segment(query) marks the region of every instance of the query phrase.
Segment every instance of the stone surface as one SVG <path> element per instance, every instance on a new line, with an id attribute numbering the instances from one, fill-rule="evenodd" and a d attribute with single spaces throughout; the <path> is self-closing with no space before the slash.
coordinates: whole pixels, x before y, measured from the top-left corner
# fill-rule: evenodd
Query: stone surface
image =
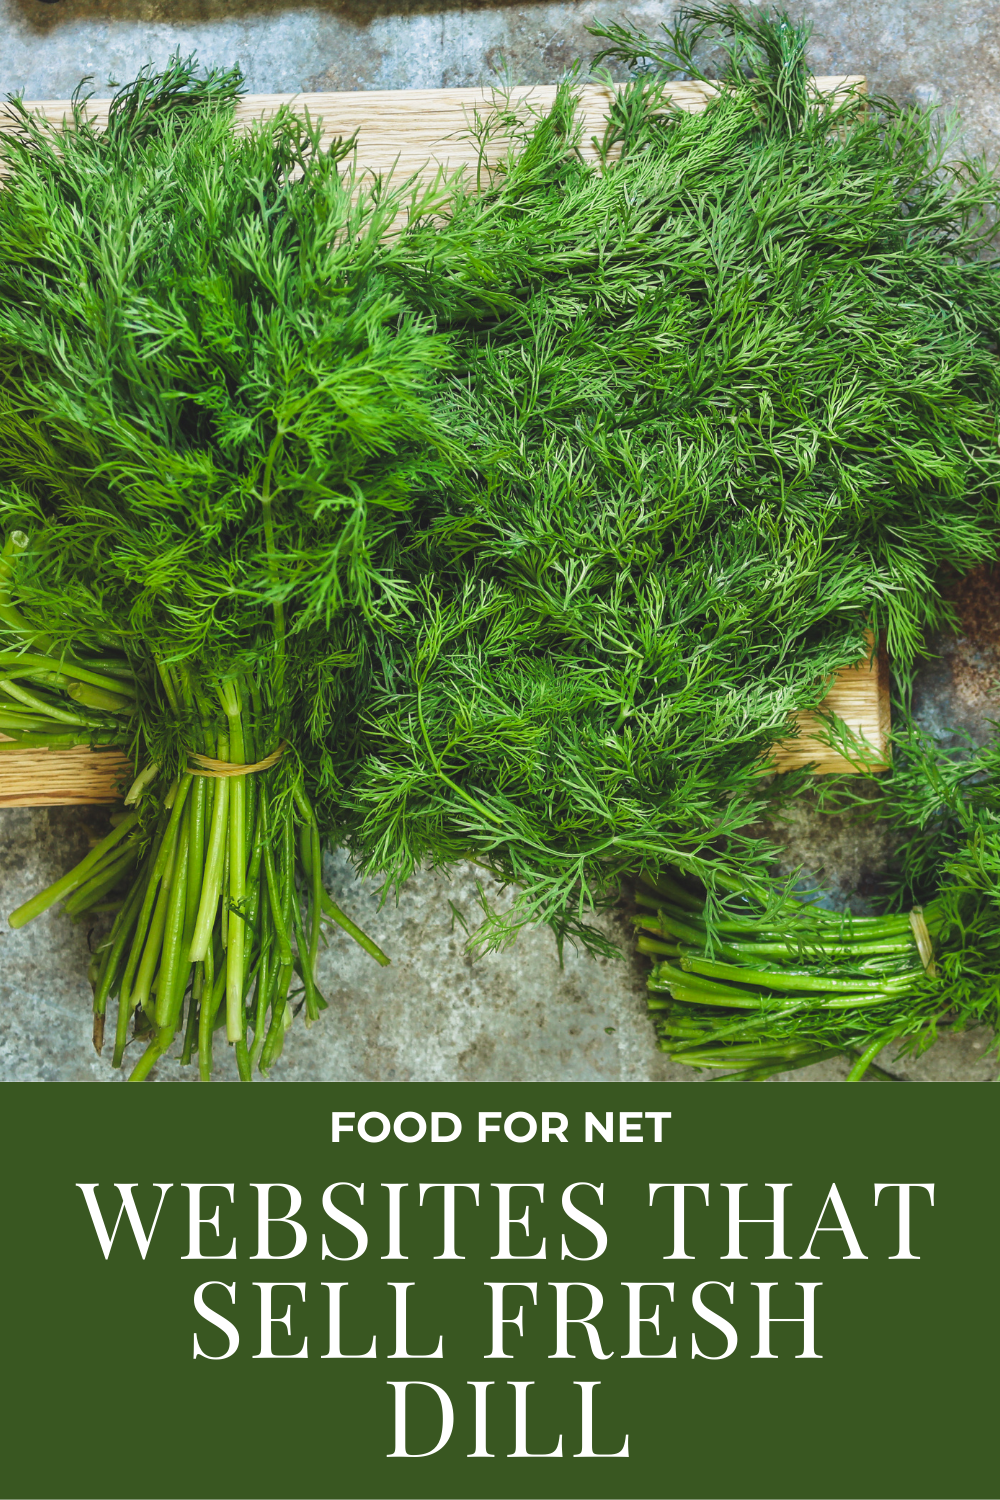
<path id="1" fill-rule="evenodd" d="M 0 91 L 23 91 L 27 98 L 67 97 L 85 74 L 101 89 L 110 75 L 125 80 L 149 59 L 159 64 L 176 48 L 217 66 L 240 62 L 255 93 L 470 85 L 506 74 L 514 83 L 552 82 L 578 59 L 588 63 L 599 47 L 586 28 L 595 21 L 629 20 L 651 33 L 675 8 L 657 1 L 583 0 L 536 4 L 444 3 L 437 0 L 325 0 L 111 0 L 0 0 Z M 994 0 L 788 0 L 790 15 L 812 21 L 811 64 L 820 73 L 866 73 L 872 89 L 908 103 L 939 104 L 962 113 L 967 145 L 995 160 L 1000 152 L 1000 106 L 996 87 L 1000 65 L 1000 12 Z"/>
<path id="2" fill-rule="evenodd" d="M 331 1007 L 308 1035 L 297 1020 L 273 1075 L 288 1080 L 700 1080 L 658 1054 L 645 1012 L 642 964 L 632 957 L 600 963 L 569 951 L 561 971 L 548 933 L 526 933 L 508 953 L 471 960 L 450 904 L 473 924 L 477 895 L 471 869 L 425 874 L 402 890 L 398 907 L 379 907 L 374 885 L 355 881 L 341 856 L 327 866 L 336 897 L 394 957 L 391 969 L 378 968 L 338 932 L 322 962 L 321 982 Z M 383 0 L 304 4 L 299 0 L 0 0 L 0 93 L 20 92 L 29 98 L 65 98 L 87 74 L 98 92 L 178 49 L 216 65 L 242 64 L 253 92 L 457 86 L 508 76 L 513 82 L 552 82 L 577 58 L 589 61 L 598 47 L 585 28 L 595 20 L 631 20 L 650 32 L 674 7 L 655 3 L 443 4 L 436 0 Z M 866 73 L 872 90 L 908 102 L 960 110 L 965 145 L 995 161 L 1000 157 L 1000 7 L 986 0 L 790 0 L 792 17 L 812 20 L 811 63 L 818 73 Z M 19 933 L 0 929 L 0 1079 L 111 1081 L 119 1077 L 91 1048 L 87 929 L 52 911 Z M 1000 612 L 995 579 L 977 593 L 955 594 L 963 633 L 928 643 L 934 655 L 920 678 L 915 703 L 921 722 L 935 734 L 958 728 L 982 740 L 988 717 L 1000 714 Z M 0 811 L 0 911 L 7 912 L 69 867 L 106 823 L 99 809 Z M 841 899 L 847 891 L 872 894 L 891 850 L 881 832 L 815 816 L 805 801 L 782 833 L 787 861 Z M 989 1081 L 997 1071 L 987 1060 L 984 1032 L 943 1038 L 924 1058 L 891 1063 L 899 1073 L 923 1081 Z M 847 1066 L 828 1064 L 787 1076 L 788 1082 L 836 1081 Z M 193 1080 L 198 1074 L 170 1057 L 156 1072 L 161 1081 Z M 234 1077 L 227 1047 L 219 1045 L 218 1078 Z M 624 912 L 607 918 L 626 952 Z"/>
<path id="3" fill-rule="evenodd" d="M 621 940 L 622 960 L 595 960 L 569 950 L 561 970 L 549 931 L 527 932 L 507 953 L 472 958 L 459 919 L 474 928 L 477 910 L 476 874 L 470 865 L 457 868 L 450 879 L 431 871 L 407 883 L 396 905 L 379 906 L 376 885 L 356 880 L 342 854 L 327 859 L 327 884 L 335 898 L 392 957 L 392 966 L 381 969 L 336 928 L 319 966 L 319 983 L 330 1007 L 308 1034 L 300 1018 L 294 1023 L 272 1077 L 288 1081 L 702 1081 L 704 1076 L 674 1064 L 657 1051 L 644 1000 L 645 963 L 630 952 L 627 908 L 607 917 L 607 929 Z M 88 966 L 92 933 L 53 910 L 16 932 L 0 928 L 0 1080 L 113 1081 L 123 1078 L 110 1067 L 111 1045 L 99 1059 L 92 1049 Z M 7 913 L 69 867 L 106 823 L 100 810 L 21 809 L 0 811 L 0 911 Z M 943 1038 L 925 1058 L 890 1066 L 903 1076 L 925 1081 L 989 1081 L 997 1071 L 985 1058 L 985 1032 Z M 839 870 L 861 869 L 871 850 L 841 834 L 832 849 Z M 154 1075 L 160 1081 L 197 1081 L 197 1067 L 180 1067 L 178 1043 Z M 847 1065 L 831 1063 L 786 1076 L 790 1082 L 842 1080 Z M 217 1040 L 215 1078 L 235 1081 L 231 1050 Z M 799 851 L 822 844 L 822 834 L 799 829 Z M 114 1005 L 108 1016 L 108 1039 L 114 1028 Z M 125 1059 L 139 1055 L 135 1042 Z"/>

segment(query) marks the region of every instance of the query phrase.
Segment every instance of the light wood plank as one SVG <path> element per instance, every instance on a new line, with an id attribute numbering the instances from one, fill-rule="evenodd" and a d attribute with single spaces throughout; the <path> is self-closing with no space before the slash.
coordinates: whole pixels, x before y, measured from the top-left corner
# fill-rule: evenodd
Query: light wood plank
<path id="1" fill-rule="evenodd" d="M 770 759 L 774 770 L 784 771 L 799 768 L 815 761 L 816 774 L 858 771 L 856 761 L 862 761 L 867 771 L 883 770 L 890 764 L 889 746 L 890 712 L 888 659 L 884 651 L 874 652 L 871 657 L 836 675 L 818 713 L 835 715 L 861 743 L 851 760 L 829 746 L 829 728 L 817 714 L 805 713 L 797 715 L 797 736 L 775 746 Z"/>
<path id="2" fill-rule="evenodd" d="M 0 807 L 56 805 L 111 804 L 119 802 L 134 774 L 131 762 L 126 756 L 115 750 L 90 750 L 86 746 L 57 750 L 20 750 L 0 753 Z"/>
<path id="3" fill-rule="evenodd" d="M 474 168 L 478 162 L 478 146 L 469 133 L 477 119 L 505 99 L 525 112 L 546 113 L 555 99 L 557 85 L 533 85 L 501 91 L 483 87 L 416 90 L 378 90 L 334 93 L 266 94 L 245 95 L 235 111 L 238 125 L 271 117 L 287 104 L 323 123 L 323 144 L 357 135 L 356 163 L 360 173 L 417 175 L 431 180 L 439 169 Z M 603 136 L 607 111 L 616 90 L 598 83 L 580 86 L 584 155 L 595 160 L 592 138 Z M 674 84 L 669 92 L 675 105 L 689 112 L 703 112 L 716 90 L 707 85 L 688 82 Z M 849 89 L 863 90 L 865 81 L 861 75 L 839 75 L 814 79 L 816 92 L 841 98 Z M 27 108 L 58 124 L 71 114 L 69 100 L 26 101 Z M 90 99 L 86 113 L 100 125 L 106 124 L 110 99 Z M 493 163 L 505 154 L 509 141 L 499 137 L 491 142 L 486 159 Z"/>

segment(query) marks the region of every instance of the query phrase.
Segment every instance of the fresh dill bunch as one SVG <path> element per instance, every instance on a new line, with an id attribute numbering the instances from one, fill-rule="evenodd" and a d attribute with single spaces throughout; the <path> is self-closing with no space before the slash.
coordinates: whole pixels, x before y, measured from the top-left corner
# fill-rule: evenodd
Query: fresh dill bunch
<path id="1" fill-rule="evenodd" d="M 732 867 L 765 876 L 774 853 L 750 831 L 763 803 L 768 747 L 788 734 L 793 712 L 817 705 L 831 673 L 861 657 L 866 627 L 884 636 L 897 663 L 912 661 L 926 631 L 950 617 L 935 581 L 943 561 L 960 573 L 996 553 L 998 374 L 993 343 L 1000 313 L 1000 279 L 988 243 L 998 184 L 976 161 L 945 160 L 930 117 L 855 96 L 833 103 L 810 95 L 803 63 L 805 35 L 780 19 L 755 42 L 755 77 L 734 68 L 727 86 L 700 116 L 671 109 L 664 79 L 643 74 L 619 93 L 598 166 L 584 158 L 571 85 L 546 117 L 517 121 L 505 106 L 482 129 L 516 137 L 482 194 L 456 200 L 445 233 L 417 225 L 392 270 L 452 337 L 456 364 L 446 378 L 449 419 L 467 456 L 461 480 L 425 495 L 394 565 L 415 585 L 410 608 L 370 646 L 371 677 L 356 687 L 340 793 L 321 805 L 365 871 L 402 881 L 422 862 L 474 857 L 520 892 L 510 915 L 487 918 L 478 941 L 494 944 L 532 920 L 600 947 L 590 916 L 634 869 L 680 868 L 714 888 L 721 849 Z M 791 795 L 802 781 L 779 779 L 771 794 Z M 741 15 L 731 8 L 710 13 L 727 27 Z M 782 107 L 761 108 L 769 89 Z"/>
<path id="2" fill-rule="evenodd" d="M 450 351 L 427 317 L 411 309 L 385 273 L 394 252 L 386 231 L 402 216 L 434 212 L 442 191 L 360 187 L 340 165 L 350 143 L 320 149 L 320 130 L 289 112 L 236 132 L 232 112 L 243 82 L 237 72 L 203 74 L 179 57 L 161 74 L 148 69 L 114 98 L 107 130 L 96 128 L 79 96 L 63 128 L 50 127 L 12 100 L 13 133 L 0 142 L 5 181 L 0 200 L 0 517 L 21 544 L 5 564 L 17 619 L 6 619 L 13 654 L 41 641 L 61 659 L 112 648 L 135 684 L 119 735 L 135 744 L 138 773 L 123 820 L 83 864 L 11 916 L 17 926 L 68 893 L 78 912 L 122 888 L 115 922 L 94 966 L 95 1043 L 100 1051 L 107 999 L 119 996 L 115 1065 L 121 1065 L 130 1023 L 151 1041 L 131 1077 L 146 1077 L 186 1019 L 183 1061 L 197 1045 L 203 1077 L 210 1076 L 213 1029 L 224 1022 L 244 1079 L 275 1061 L 295 1007 L 314 1021 L 325 1004 L 313 976 L 324 920 L 338 921 L 380 962 L 388 962 L 322 890 L 319 828 L 301 770 L 306 741 L 322 743 L 333 727 L 338 677 L 357 668 L 357 650 L 330 643 L 329 624 L 344 610 L 371 624 L 397 611 L 407 586 L 385 570 L 381 553 L 417 491 L 453 465 L 434 397 Z"/>
<path id="3" fill-rule="evenodd" d="M 706 911 L 704 900 L 678 881 L 647 876 L 637 891 L 639 950 L 653 959 L 649 1002 L 662 1048 L 673 1060 L 701 1068 L 736 1070 L 724 1076 L 733 1081 L 755 1081 L 837 1055 L 851 1060 L 850 1081 L 891 1078 L 873 1066 L 876 1055 L 891 1043 L 918 1055 L 942 1032 L 985 1023 L 1000 1041 L 1000 741 L 975 750 L 967 745 L 945 749 L 915 724 L 904 701 L 898 704 L 891 770 L 875 778 L 877 790 L 839 778 L 819 794 L 822 810 L 878 818 L 905 837 L 896 850 L 884 893 L 885 913 L 868 917 L 831 913 L 790 897 L 766 912 L 758 891 L 736 881 L 737 899 L 726 912 Z"/>

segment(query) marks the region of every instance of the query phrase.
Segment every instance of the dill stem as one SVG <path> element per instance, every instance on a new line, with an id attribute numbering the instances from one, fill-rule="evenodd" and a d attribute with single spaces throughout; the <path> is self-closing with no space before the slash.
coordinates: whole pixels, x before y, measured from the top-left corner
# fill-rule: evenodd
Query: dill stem
<path id="1" fill-rule="evenodd" d="M 130 1083 L 144 1081 L 158 1060 L 166 1053 L 173 1039 L 176 1027 L 160 1029 L 155 1034 L 127 1080 Z"/>
<path id="2" fill-rule="evenodd" d="M 206 812 L 208 797 L 208 783 L 205 777 L 195 777 L 191 797 L 188 851 L 188 867 L 185 914 L 185 936 L 188 943 L 192 941 L 199 910 L 203 882 L 206 871 L 205 842 Z"/>
<path id="3" fill-rule="evenodd" d="M 135 692 L 120 678 L 113 678 L 98 673 L 67 655 L 63 657 L 6 651 L 0 651 L 0 667 L 7 669 L 16 668 L 19 676 L 22 672 L 54 672 L 68 678 L 75 679 L 111 693 L 118 697 L 135 697 Z"/>
<path id="4" fill-rule="evenodd" d="M 308 958 L 310 973 L 314 971 L 318 953 L 321 918 L 322 866 L 319 835 L 314 816 L 301 831 L 303 850 L 303 865 L 310 884 L 310 928 Z"/>
<path id="5" fill-rule="evenodd" d="M 128 835 L 138 822 L 138 812 L 129 814 L 72 870 L 10 914 L 8 920 L 10 928 L 18 929 L 45 911 L 56 902 L 78 888 L 103 861 L 108 853 Z"/>
<path id="6" fill-rule="evenodd" d="M 191 941 L 190 954 L 192 961 L 204 961 L 208 954 L 221 890 L 225 852 L 228 842 L 229 798 L 229 778 L 219 778 L 216 783 L 208 848 L 198 910 Z M 218 759 L 229 760 L 229 736 L 220 736 L 218 744 Z"/>
<path id="7" fill-rule="evenodd" d="M 320 898 L 323 911 L 345 931 L 363 949 L 382 966 L 388 966 L 392 961 L 374 941 L 347 916 L 332 899 L 325 889 L 321 887 Z"/>
<path id="8" fill-rule="evenodd" d="M 862 1081 L 867 1071 L 883 1048 L 896 1038 L 899 1033 L 898 1028 L 893 1027 L 881 1032 L 866 1046 L 849 1071 L 847 1077 L 846 1082 L 857 1082 Z"/>
<path id="9" fill-rule="evenodd" d="M 638 939 L 636 946 L 639 952 L 653 955 L 660 954 L 675 957 L 680 957 L 680 949 L 678 945 L 661 942 L 644 936 Z"/>
<path id="10" fill-rule="evenodd" d="M 899 991 L 900 985 L 895 977 L 883 979 L 861 979 L 820 976 L 807 971 L 784 970 L 776 971 L 759 971 L 705 959 L 688 952 L 682 956 L 682 970 L 698 975 L 776 990 L 826 991 L 839 993 L 883 991 L 887 999 Z"/>
<path id="11" fill-rule="evenodd" d="M 280 922 L 275 917 L 275 925 L 279 941 L 280 963 L 276 993 L 272 1005 L 271 1019 L 259 1066 L 262 1073 L 266 1073 L 282 1051 L 288 1016 L 287 998 L 294 970 L 294 962 L 289 935 L 293 928 L 294 893 L 294 828 L 291 808 L 286 808 L 282 816 L 280 830 L 280 869 L 275 872 L 273 858 L 270 862 L 271 870 L 276 876 L 273 900 L 279 899 Z M 265 871 L 268 870 L 269 847 L 265 852 Z"/>
<path id="12" fill-rule="evenodd" d="M 95 990 L 93 1008 L 95 1013 L 102 1014 L 106 1011 L 106 1002 L 114 984 L 126 945 L 133 933 L 142 902 L 143 886 L 141 880 L 134 883 L 125 903 L 114 920 L 108 942 L 107 959 Z"/>
<path id="13" fill-rule="evenodd" d="M 189 999 L 184 1040 L 180 1060 L 181 1066 L 188 1066 L 191 1061 L 192 1052 L 198 1031 L 198 1019 L 200 1007 L 193 988 Z"/>
<path id="14" fill-rule="evenodd" d="M 263 850 L 264 869 L 274 933 L 278 946 L 280 965 L 292 968 L 292 951 L 282 905 L 281 892 L 274 863 L 273 851 L 269 842 L 265 842 Z"/>
<path id="15" fill-rule="evenodd" d="M 308 956 L 308 949 L 305 939 L 298 902 L 293 903 L 292 918 L 299 955 L 298 971 L 302 980 L 305 994 L 307 1025 L 318 1019 L 320 1009 L 318 993 L 316 989 Z"/>
<path id="16" fill-rule="evenodd" d="M 287 997 L 294 965 L 290 961 L 287 966 L 283 963 L 279 969 L 277 987 L 272 1004 L 270 1025 L 266 1037 L 259 1065 L 261 1073 L 266 1073 L 282 1050 L 286 1028 Z"/>
<path id="17" fill-rule="evenodd" d="M 297 784 L 294 794 L 296 804 L 305 819 L 305 825 L 300 830 L 300 850 L 303 867 L 312 892 L 310 957 L 311 966 L 315 967 L 322 913 L 326 913 L 360 946 L 382 966 L 388 966 L 391 961 L 373 940 L 349 918 L 328 894 L 322 882 L 322 860 L 318 826 L 314 812 L 301 786 Z"/>
<path id="18" fill-rule="evenodd" d="M 245 1018 L 243 1004 L 244 960 L 246 926 L 244 906 L 246 892 L 245 885 L 247 833 L 246 826 L 246 777 L 241 775 L 231 778 L 229 829 L 229 910 L 227 952 L 226 1019 L 227 1039 L 233 1043 L 242 1041 L 245 1049 Z M 220 697 L 229 722 L 230 760 L 237 764 L 244 763 L 244 738 L 238 686 L 230 680 L 220 688 Z"/>
<path id="19" fill-rule="evenodd" d="M 266 1015 L 277 974 L 277 965 L 272 963 L 269 945 L 264 943 L 263 938 L 265 923 L 261 921 L 262 943 L 255 1012 L 253 1045 L 250 1053 L 249 1062 L 251 1074 L 258 1064 L 262 1051 L 266 1034 Z"/>
<path id="20" fill-rule="evenodd" d="M 64 904 L 64 910 L 68 916 L 74 917 L 88 910 L 118 885 L 125 874 L 135 863 L 138 857 L 138 848 L 128 847 L 116 858 L 108 861 L 69 897 Z"/>
<path id="21" fill-rule="evenodd" d="M 170 1026 L 176 1030 L 190 961 L 185 962 L 184 937 L 191 801 L 187 799 L 179 836 L 167 908 L 155 1008 L 155 1021 L 160 1028 Z"/>
<path id="22" fill-rule="evenodd" d="M 175 862 L 176 840 L 170 850 L 142 954 L 136 979 L 130 998 L 132 1011 L 141 1006 L 147 1015 L 151 1013 L 150 998 L 152 984 L 160 955 L 167 915 Z"/>
<path id="23" fill-rule="evenodd" d="M 154 902 L 162 868 L 161 854 L 163 850 L 165 835 L 170 819 L 164 810 L 161 815 L 143 872 L 136 886 L 143 889 L 142 905 L 133 932 L 131 948 L 119 989 L 119 1005 L 114 1056 L 112 1066 L 117 1068 L 121 1066 L 127 1041 L 127 1023 L 134 1009 L 131 999 L 131 988 L 134 975 L 141 956 L 148 927 L 154 907 Z"/>
<path id="24" fill-rule="evenodd" d="M 202 997 L 199 1012 L 198 1040 L 199 1076 L 201 1081 L 211 1082 L 213 1024 L 216 1016 L 211 1002 L 214 990 L 214 947 L 210 944 L 203 963 Z"/>

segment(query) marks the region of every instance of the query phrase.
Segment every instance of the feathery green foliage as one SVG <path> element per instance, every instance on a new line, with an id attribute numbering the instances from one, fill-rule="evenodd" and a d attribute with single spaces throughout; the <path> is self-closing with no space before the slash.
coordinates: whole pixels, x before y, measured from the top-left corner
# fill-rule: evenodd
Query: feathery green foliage
<path id="1" fill-rule="evenodd" d="M 115 98 L 107 131 L 96 130 L 79 99 L 66 129 L 56 131 L 12 104 L 17 131 L 0 146 L 7 174 L 0 212 L 0 510 L 21 545 L 14 584 L 22 611 L 11 646 L 67 653 L 112 645 L 138 681 L 129 727 L 143 771 L 127 821 L 129 869 L 122 868 L 117 829 L 86 892 L 104 897 L 110 875 L 136 875 L 105 948 L 96 984 L 96 1012 L 119 993 L 116 1063 L 121 1063 L 130 1013 L 141 1007 L 154 1038 L 133 1076 L 144 1076 L 178 1029 L 189 980 L 187 1055 L 196 1035 L 207 1075 L 215 1017 L 223 1015 L 244 1076 L 280 1051 L 293 973 L 298 972 L 309 1018 L 324 1005 L 312 978 L 323 917 L 332 916 L 382 959 L 321 888 L 319 832 L 298 764 L 302 722 L 319 738 L 332 727 L 326 688 L 302 702 L 311 677 L 349 668 L 349 655 L 332 653 L 325 629 L 343 607 L 374 617 L 393 584 L 378 573 L 379 540 L 409 503 L 410 491 L 447 463 L 444 433 L 430 398 L 447 353 L 442 339 L 389 288 L 380 267 L 402 196 L 355 190 L 338 165 L 347 147 L 319 151 L 319 132 L 288 111 L 244 134 L 232 130 L 239 74 L 206 75 L 178 59 L 162 76 L 147 72 Z M 245 766 L 284 750 L 273 771 L 208 779 L 194 755 Z M 63 881 L 12 917 L 19 925 L 67 890 Z M 294 891 L 297 873 L 308 893 L 304 915 Z M 245 1040 L 248 1002 L 255 1033 L 250 1053 Z M 431 190 L 415 211 L 432 209 L 439 195 Z"/>
<path id="2" fill-rule="evenodd" d="M 548 117 L 520 124 L 502 111 L 483 130 L 516 134 L 516 146 L 481 196 L 457 202 L 444 234 L 424 227 L 407 239 L 420 297 L 454 339 L 450 397 L 468 459 L 462 482 L 426 502 L 399 566 L 415 580 L 413 611 L 371 646 L 371 673 L 354 698 L 358 753 L 330 822 L 350 814 L 346 830 L 361 867 L 403 880 L 424 858 L 443 862 L 471 853 L 521 892 L 512 914 L 486 921 L 477 939 L 499 943 L 523 922 L 539 920 L 598 945 L 587 916 L 629 871 L 677 866 L 714 885 L 720 847 L 735 866 L 763 875 L 772 852 L 746 830 L 759 814 L 768 746 L 787 734 L 793 710 L 815 706 L 830 673 L 860 657 L 867 625 L 883 633 L 897 662 L 911 661 L 927 629 L 948 617 L 934 580 L 945 559 L 960 572 L 996 552 L 998 380 L 994 349 L 1000 290 L 995 262 L 983 254 L 998 185 L 977 162 L 943 162 L 931 117 L 854 97 L 833 103 L 809 97 L 802 65 L 803 34 L 763 20 L 759 78 L 739 74 L 701 116 L 670 109 L 663 79 L 645 73 L 622 90 L 608 126 L 602 171 L 584 157 L 571 86 Z M 789 796 L 800 783 L 792 777 L 771 790 Z"/>

